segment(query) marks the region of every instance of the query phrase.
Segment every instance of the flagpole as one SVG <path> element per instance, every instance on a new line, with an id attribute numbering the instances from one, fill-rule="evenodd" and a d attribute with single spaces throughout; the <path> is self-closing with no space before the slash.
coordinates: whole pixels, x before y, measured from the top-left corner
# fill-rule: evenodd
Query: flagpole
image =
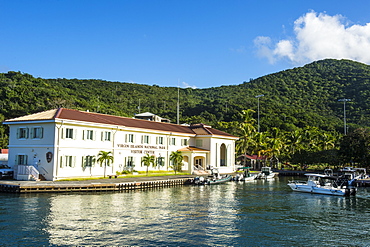
<path id="1" fill-rule="evenodd" d="M 178 92 L 177 107 L 177 124 L 179 124 L 179 82 L 178 84 Z"/>

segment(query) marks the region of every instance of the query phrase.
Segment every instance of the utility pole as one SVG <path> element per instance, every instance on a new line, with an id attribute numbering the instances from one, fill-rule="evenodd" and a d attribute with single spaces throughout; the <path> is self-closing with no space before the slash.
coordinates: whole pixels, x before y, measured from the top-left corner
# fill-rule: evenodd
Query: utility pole
<path id="1" fill-rule="evenodd" d="M 337 101 L 342 101 L 343 103 L 343 107 L 344 115 L 343 113 L 344 117 L 344 135 L 348 134 L 347 133 L 346 118 L 346 102 L 351 101 L 351 99 L 342 98 L 344 99 L 340 99 Z"/>
<path id="2" fill-rule="evenodd" d="M 260 132 L 260 107 L 259 98 L 265 96 L 263 95 L 256 95 L 258 96 L 254 96 L 257 98 L 258 102 L 258 112 L 257 110 L 258 117 L 258 121 L 257 119 L 258 123 L 258 132 Z"/>

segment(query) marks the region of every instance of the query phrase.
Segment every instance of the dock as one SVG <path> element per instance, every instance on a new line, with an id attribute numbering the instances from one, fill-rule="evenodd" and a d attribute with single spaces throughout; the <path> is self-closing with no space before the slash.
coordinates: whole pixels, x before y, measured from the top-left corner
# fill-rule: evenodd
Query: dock
<path id="1" fill-rule="evenodd" d="M 152 188 L 179 186 L 187 184 L 189 180 L 193 178 L 192 176 L 167 176 L 165 177 L 147 177 L 125 178 L 103 179 L 95 180 L 73 181 L 20 181 L 8 180 L 4 181 L 0 180 L 0 192 L 11 193 L 43 193 L 47 192 L 51 193 L 62 192 L 107 192 L 109 191 L 114 192 L 134 190 L 140 190 Z"/>

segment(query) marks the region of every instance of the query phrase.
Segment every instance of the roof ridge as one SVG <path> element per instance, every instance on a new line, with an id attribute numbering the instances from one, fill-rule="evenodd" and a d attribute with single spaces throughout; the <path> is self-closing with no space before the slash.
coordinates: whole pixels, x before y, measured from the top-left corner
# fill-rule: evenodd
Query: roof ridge
<path id="1" fill-rule="evenodd" d="M 53 118 L 56 119 L 54 118 L 58 118 L 61 112 L 64 108 L 58 108 Z"/>

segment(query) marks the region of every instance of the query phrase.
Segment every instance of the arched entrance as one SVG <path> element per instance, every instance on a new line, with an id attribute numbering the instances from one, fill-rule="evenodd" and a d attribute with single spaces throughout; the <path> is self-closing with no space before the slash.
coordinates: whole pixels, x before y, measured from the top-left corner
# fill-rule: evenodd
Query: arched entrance
<path id="1" fill-rule="evenodd" d="M 183 156 L 183 163 L 182 170 L 184 171 L 188 171 L 190 170 L 189 163 L 189 157 L 187 156 Z"/>

